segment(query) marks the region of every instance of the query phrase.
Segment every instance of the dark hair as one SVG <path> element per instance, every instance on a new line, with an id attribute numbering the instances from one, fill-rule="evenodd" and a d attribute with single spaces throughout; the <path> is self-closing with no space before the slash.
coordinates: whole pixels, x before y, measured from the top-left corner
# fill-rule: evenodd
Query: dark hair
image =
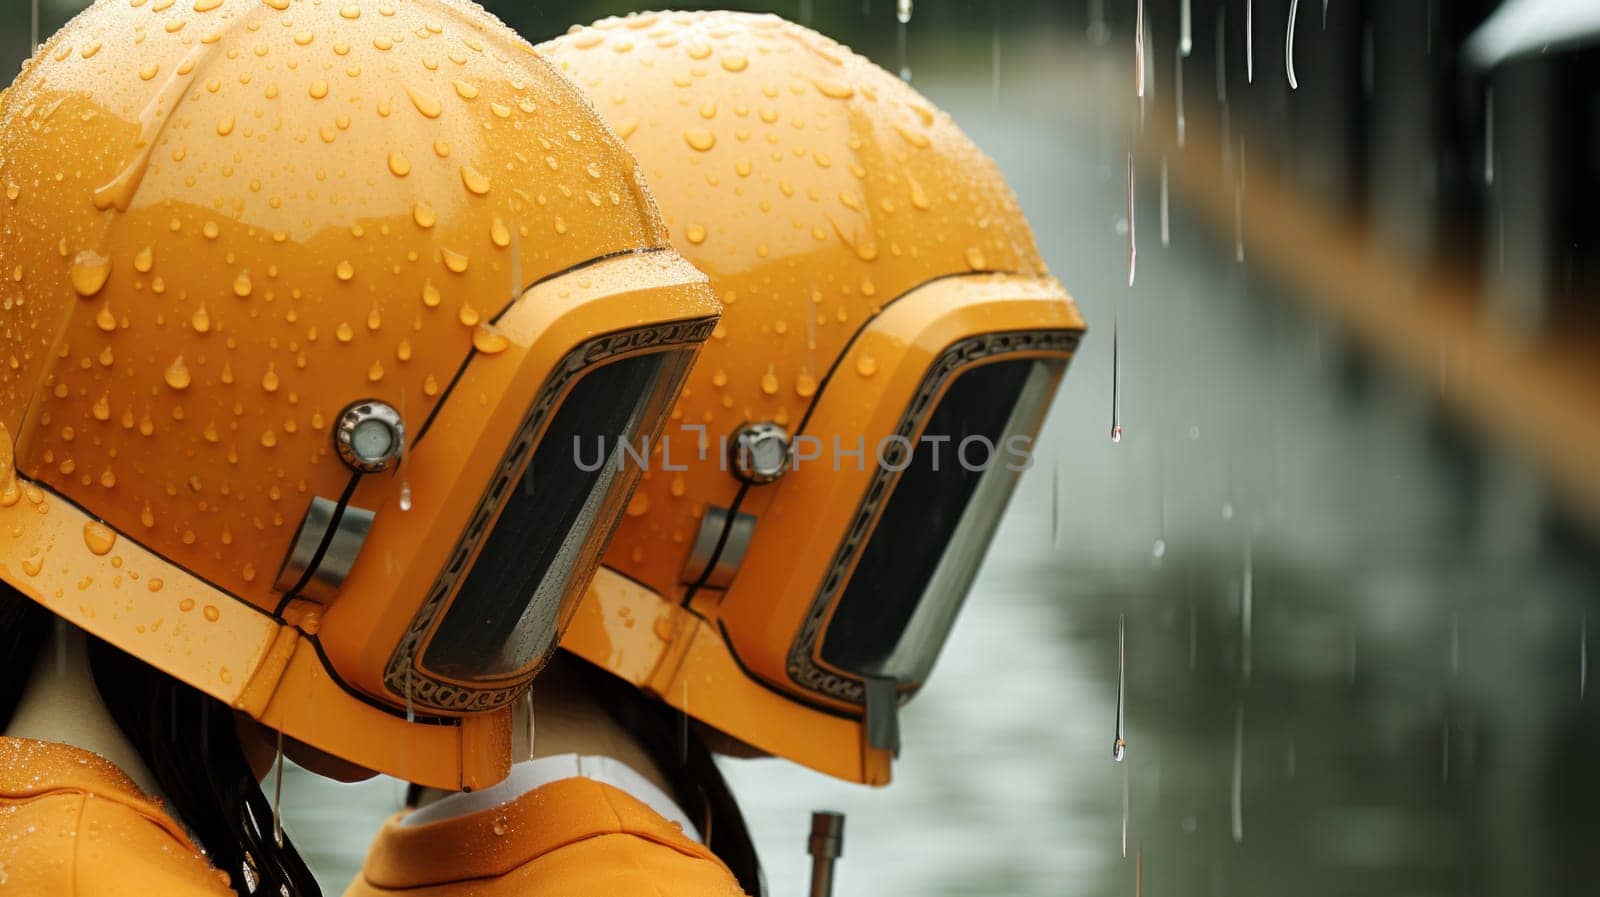
<path id="1" fill-rule="evenodd" d="M 574 659 L 569 665 L 616 721 L 636 737 L 669 781 L 675 799 L 689 817 L 700 821 L 708 847 L 727 865 L 749 897 L 763 897 L 764 887 L 759 860 L 741 811 L 710 750 L 696 734 L 687 716 L 659 700 L 650 698 L 634 686 L 593 665 Z"/>
<path id="2" fill-rule="evenodd" d="M 231 708 L 101 640 L 89 638 L 89 658 L 96 686 L 112 717 L 145 762 L 175 814 L 207 851 L 211 863 L 228 874 L 232 888 L 243 897 L 258 894 L 321 897 L 320 887 L 286 835 L 280 847 L 275 838 L 272 809 L 243 753 Z M 11 588 L 0 583 L 0 728 L 8 726 L 30 677 L 40 644 L 46 640 L 55 615 Z"/>
<path id="3" fill-rule="evenodd" d="M 701 824 L 707 845 L 729 868 L 748 897 L 764 897 L 765 889 L 758 856 L 739 807 L 711 753 L 689 724 L 687 716 L 599 668 L 562 651 L 550 661 L 579 680 L 579 685 L 637 740 L 666 777 L 676 803 Z M 423 788 L 412 783 L 407 790 L 406 805 L 417 806 Z"/>

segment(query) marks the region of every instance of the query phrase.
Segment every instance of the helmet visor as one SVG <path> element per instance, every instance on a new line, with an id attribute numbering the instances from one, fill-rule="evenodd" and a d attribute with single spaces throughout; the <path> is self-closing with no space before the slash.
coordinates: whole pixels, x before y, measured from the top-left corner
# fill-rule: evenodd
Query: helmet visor
<path id="1" fill-rule="evenodd" d="M 1065 365 L 1058 359 L 1002 360 L 968 370 L 952 382 L 930 417 L 887 501 L 822 636 L 820 654 L 825 663 L 862 677 L 889 678 L 913 690 L 925 681 L 949 633 L 1021 471 L 1027 467 L 1026 449 L 1015 439 L 1034 433 Z"/>
<path id="2" fill-rule="evenodd" d="M 528 674 L 549 657 L 641 473 L 622 448 L 653 429 L 692 360 L 693 352 L 681 350 L 624 358 L 585 375 L 572 388 L 519 478 L 495 483 L 496 488 L 510 493 L 507 503 L 449 609 L 440 622 L 422 656 L 421 667 L 433 675 L 454 680 L 487 681 Z M 592 464 L 581 457 L 587 447 L 600 446 Z"/>

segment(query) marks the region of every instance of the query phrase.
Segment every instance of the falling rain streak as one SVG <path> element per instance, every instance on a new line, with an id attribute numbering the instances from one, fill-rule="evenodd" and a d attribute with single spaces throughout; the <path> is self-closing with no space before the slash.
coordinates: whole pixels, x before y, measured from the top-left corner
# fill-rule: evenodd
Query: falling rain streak
<path id="1" fill-rule="evenodd" d="M 1060 493 L 1060 481 L 1061 461 L 1059 456 L 1052 468 L 1052 483 L 1051 494 L 1052 498 L 1051 513 L 1051 542 L 1052 548 L 1059 548 Z"/>
<path id="2" fill-rule="evenodd" d="M 1170 246 L 1169 203 L 1169 189 L 1168 166 L 1167 157 L 1163 155 L 1161 163 L 1160 198 L 1160 209 L 1161 241 L 1164 248 Z"/>
<path id="3" fill-rule="evenodd" d="M 1192 27 L 1191 0 L 1182 0 L 1180 11 L 1180 29 L 1179 52 L 1181 57 L 1188 57 L 1192 51 Z"/>
<path id="4" fill-rule="evenodd" d="M 911 71 L 908 63 L 907 52 L 907 31 L 913 12 L 913 5 L 912 0 L 897 0 L 896 12 L 897 26 L 897 41 L 899 72 L 901 79 L 908 82 L 911 80 Z"/>
<path id="5" fill-rule="evenodd" d="M 1134 43 L 1135 47 L 1136 76 L 1135 83 L 1137 96 L 1141 101 L 1141 115 L 1145 93 L 1145 42 L 1144 9 L 1143 0 L 1137 0 Z"/>
<path id="6" fill-rule="evenodd" d="M 1235 254 L 1237 263 L 1243 263 L 1245 259 L 1245 252 L 1243 230 L 1243 219 L 1244 215 L 1243 202 L 1247 174 L 1245 140 L 1241 134 L 1239 148 L 1239 171 L 1234 193 L 1235 217 Z"/>
<path id="7" fill-rule="evenodd" d="M 534 712 L 534 702 L 531 687 L 524 691 L 523 698 L 526 723 L 527 756 L 534 756 L 536 730 L 535 729 L 536 722 Z"/>
<path id="8" fill-rule="evenodd" d="M 1248 532 L 1245 540 L 1240 595 L 1241 633 L 1241 676 L 1247 683 L 1250 679 L 1252 674 L 1253 598 L 1253 541 Z"/>
<path id="9" fill-rule="evenodd" d="M 1128 253 L 1128 286 L 1132 287 L 1135 282 L 1137 266 L 1137 252 L 1135 206 L 1135 177 L 1133 155 L 1131 149 L 1127 155 L 1127 164 L 1126 168 L 1127 182 Z"/>
<path id="10" fill-rule="evenodd" d="M 1118 627 L 1118 652 L 1117 693 L 1115 709 L 1115 729 L 1112 755 L 1114 760 L 1119 763 L 1123 762 L 1126 756 L 1125 719 L 1125 614 L 1119 614 Z"/>
<path id="11" fill-rule="evenodd" d="M 1581 617 L 1580 626 L 1579 649 L 1579 689 L 1580 701 L 1585 700 L 1586 692 L 1588 665 L 1587 626 L 1587 612 L 1585 611 Z"/>
<path id="12" fill-rule="evenodd" d="M 280 728 L 276 734 L 275 779 L 272 822 L 274 843 L 279 848 L 283 847 L 284 843 L 280 809 L 282 792 L 284 752 L 283 747 L 283 734 Z"/>
<path id="13" fill-rule="evenodd" d="M 1123 859 L 1127 859 L 1127 847 L 1130 810 L 1130 765 L 1122 765 L 1122 810 L 1120 835 L 1121 853 Z"/>
<path id="14" fill-rule="evenodd" d="M 1125 645 L 1125 614 L 1118 614 L 1118 652 L 1117 691 L 1115 711 L 1115 733 L 1112 754 L 1115 763 L 1124 764 L 1127 746 L 1125 727 L 1126 656 Z M 1123 764 L 1122 774 L 1121 852 L 1123 859 L 1127 858 L 1127 840 L 1130 812 L 1130 767 Z"/>
<path id="15" fill-rule="evenodd" d="M 1246 13 L 1245 32 L 1247 75 L 1247 83 L 1253 83 L 1253 0 L 1246 0 Z"/>
<path id="16" fill-rule="evenodd" d="M 1492 87 L 1485 92 L 1485 123 L 1484 176 L 1485 184 L 1490 186 L 1494 184 L 1494 98 Z"/>
<path id="17" fill-rule="evenodd" d="M 1120 358 L 1120 346 L 1119 315 L 1114 307 L 1113 312 L 1113 371 L 1110 438 L 1113 443 L 1120 443 L 1123 437 L 1123 430 L 1120 420 L 1120 373 L 1121 369 Z"/>
<path id="18" fill-rule="evenodd" d="M 1285 42 L 1285 58 L 1287 79 L 1291 89 L 1298 89 L 1298 85 L 1294 65 L 1294 37 L 1298 0 L 1291 0 Z"/>
<path id="19" fill-rule="evenodd" d="M 1243 782 L 1244 736 L 1244 712 L 1242 703 L 1237 703 L 1236 707 L 1231 790 L 1231 832 L 1234 843 L 1241 843 L 1244 837 L 1242 800 Z"/>
<path id="20" fill-rule="evenodd" d="M 1186 119 L 1184 103 L 1184 86 L 1183 59 L 1184 55 L 1181 50 L 1175 62 L 1175 99 L 1177 144 L 1181 150 L 1186 145 Z"/>

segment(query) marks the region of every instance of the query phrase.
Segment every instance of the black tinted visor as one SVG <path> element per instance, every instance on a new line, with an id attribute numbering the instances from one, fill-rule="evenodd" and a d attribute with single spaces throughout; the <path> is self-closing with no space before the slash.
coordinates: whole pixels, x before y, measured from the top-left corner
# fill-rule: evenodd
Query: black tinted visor
<path id="1" fill-rule="evenodd" d="M 653 433 L 694 355 L 690 350 L 674 350 L 624 358 L 588 372 L 573 386 L 547 428 L 519 482 L 495 484 L 511 493 L 467 576 L 424 651 L 420 666 L 431 674 L 460 681 L 498 680 L 535 671 L 554 651 L 574 607 L 583 594 L 641 472 L 636 464 L 629 463 L 621 446 Z"/>
<path id="2" fill-rule="evenodd" d="M 1013 436 L 1032 436 L 1064 362 L 1026 359 L 994 362 L 962 373 L 948 388 L 929 419 L 862 552 L 823 635 L 820 654 L 824 663 L 859 676 L 886 677 L 913 688 L 924 682 L 946 639 L 1032 445 Z"/>

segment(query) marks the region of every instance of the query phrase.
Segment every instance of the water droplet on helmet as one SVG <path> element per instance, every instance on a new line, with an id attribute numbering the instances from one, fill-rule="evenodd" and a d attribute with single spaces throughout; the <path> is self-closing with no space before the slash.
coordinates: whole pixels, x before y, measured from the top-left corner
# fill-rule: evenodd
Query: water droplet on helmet
<path id="1" fill-rule="evenodd" d="M 86 545 L 92 553 L 98 556 L 103 556 L 109 553 L 116 541 L 116 532 L 102 522 L 96 520 L 86 521 L 83 527 L 83 537 Z"/>
<path id="2" fill-rule="evenodd" d="M 460 171 L 460 176 L 463 184 L 472 194 L 483 195 L 487 194 L 490 188 L 490 181 L 486 175 L 470 165 L 462 165 Z"/>
<path id="3" fill-rule="evenodd" d="M 191 375 L 185 363 L 183 356 L 179 355 L 167 368 L 164 373 L 164 381 L 172 388 L 178 390 L 187 389 L 191 383 Z"/>
<path id="4" fill-rule="evenodd" d="M 71 268 L 70 277 L 73 287 L 78 294 L 86 297 L 96 295 L 104 286 L 108 278 L 112 260 L 91 250 L 84 250 L 77 253 Z"/>

